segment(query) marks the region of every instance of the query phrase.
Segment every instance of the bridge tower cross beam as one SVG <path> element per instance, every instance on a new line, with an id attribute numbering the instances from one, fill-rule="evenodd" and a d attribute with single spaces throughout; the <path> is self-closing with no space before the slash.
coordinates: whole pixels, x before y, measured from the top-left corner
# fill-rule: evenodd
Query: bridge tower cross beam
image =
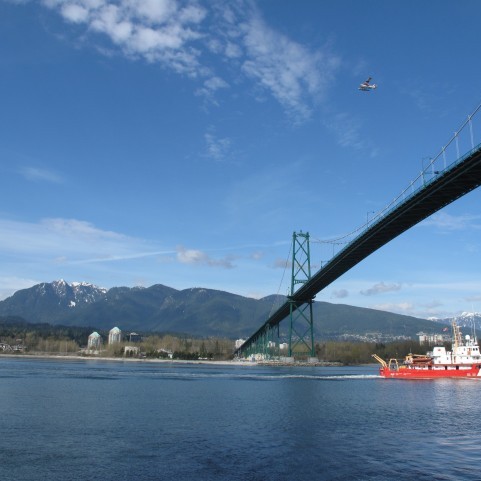
<path id="1" fill-rule="evenodd" d="M 310 280 L 311 276 L 310 256 L 309 233 L 302 233 L 302 231 L 298 233 L 294 232 L 293 236 L 291 286 L 290 297 L 289 301 L 290 305 L 290 317 L 288 356 L 291 357 L 295 355 L 306 355 L 309 357 L 314 357 L 315 353 L 313 327 L 313 311 L 312 307 L 313 299 L 308 299 L 304 303 L 300 304 L 292 299 L 298 285 L 304 284 Z"/>

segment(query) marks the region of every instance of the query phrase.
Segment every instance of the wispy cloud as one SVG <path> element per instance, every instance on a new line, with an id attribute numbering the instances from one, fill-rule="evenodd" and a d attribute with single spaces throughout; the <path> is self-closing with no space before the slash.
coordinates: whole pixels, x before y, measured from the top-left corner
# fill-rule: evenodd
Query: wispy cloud
<path id="1" fill-rule="evenodd" d="M 207 132 L 204 137 L 206 144 L 206 148 L 207 156 L 212 159 L 216 161 L 223 161 L 227 159 L 230 153 L 231 145 L 231 140 L 228 138 L 220 138 L 216 136 L 214 132 Z"/>
<path id="2" fill-rule="evenodd" d="M 398 291 L 401 289 L 401 284 L 387 284 L 383 282 L 381 282 L 374 285 L 370 288 L 365 290 L 360 291 L 361 294 L 365 296 L 371 296 L 384 293 Z"/>
<path id="3" fill-rule="evenodd" d="M 194 249 L 187 249 L 182 246 L 172 249 L 160 249 L 155 243 L 108 230 L 103 230 L 88 222 L 74 219 L 49 218 L 36 223 L 26 223 L 7 220 L 0 220 L 0 229 L 4 235 L 0 236 L 0 251 L 4 256 L 11 255 L 20 255 L 25 258 L 30 257 L 40 258 L 52 264 L 75 265 L 122 261 L 161 256 L 170 259 L 175 256 L 176 261 L 185 264 L 231 269 L 235 267 L 233 262 L 236 256 L 232 254 L 227 256 L 215 258 L 200 250 Z"/>
<path id="4" fill-rule="evenodd" d="M 238 0 L 227 3 L 219 1 L 200 3 L 194 0 L 43 0 L 43 5 L 57 12 L 68 23 L 85 29 L 82 36 L 96 46 L 101 53 L 112 49 L 134 60 L 142 59 L 191 78 L 201 84 L 195 91 L 212 101 L 216 92 L 228 88 L 232 82 L 253 81 L 264 92 L 268 93 L 281 104 L 287 114 L 297 123 L 309 118 L 314 105 L 325 95 L 327 85 L 333 78 L 340 64 L 339 57 L 327 46 L 313 48 L 299 43 L 268 25 L 253 2 L 246 0 Z M 229 67 L 220 73 L 222 66 Z M 104 39 L 110 40 L 106 45 Z"/>
<path id="5" fill-rule="evenodd" d="M 257 261 L 262 259 L 265 255 L 265 253 L 261 251 L 255 251 L 251 253 L 249 257 L 252 259 Z"/>
<path id="6" fill-rule="evenodd" d="M 218 105 L 218 103 L 215 99 L 215 94 L 220 90 L 229 88 L 229 84 L 221 78 L 217 76 L 212 76 L 204 81 L 201 87 L 197 89 L 196 94 L 204 97 L 208 101 L 214 104 L 214 105 Z"/>
<path id="7" fill-rule="evenodd" d="M 221 267 L 226 269 L 230 269 L 234 268 L 231 257 L 226 257 L 217 259 L 211 257 L 205 252 L 200 250 L 192 249 L 187 249 L 182 246 L 177 246 L 177 257 L 178 261 L 184 264 L 189 264 L 206 266 L 213 267 Z"/>
<path id="8" fill-rule="evenodd" d="M 4 235 L 0 236 L 0 250 L 3 255 L 20 255 L 25 258 L 29 257 L 42 258 L 47 262 L 64 263 L 85 263 L 128 259 L 168 253 L 170 251 L 160 251 L 157 246 L 144 240 L 131 237 L 111 231 L 99 229 L 91 223 L 74 219 L 48 218 L 35 223 L 31 223 L 0 219 L 0 229 Z"/>
<path id="9" fill-rule="evenodd" d="M 331 296 L 332 298 L 341 299 L 346 298 L 350 295 L 349 294 L 348 290 L 344 289 L 339 289 L 341 290 L 337 290 L 333 291 Z"/>
<path id="10" fill-rule="evenodd" d="M 341 147 L 367 151 L 369 152 L 370 157 L 375 158 L 378 154 L 378 150 L 365 135 L 363 131 L 365 127 L 364 123 L 354 115 L 346 112 L 341 112 L 329 116 L 329 121 L 324 122 L 324 126 L 334 135 L 337 140 L 337 142 Z"/>
<path id="11" fill-rule="evenodd" d="M 292 114 L 302 121 L 310 116 L 310 111 L 308 97 L 312 96 L 318 98 L 322 97 L 326 84 L 331 80 L 339 64 L 338 58 L 325 51 L 311 51 L 306 47 L 290 39 L 285 35 L 270 28 L 258 14 L 254 13 L 242 26 L 244 37 L 244 45 L 246 52 L 246 57 L 242 65 L 242 70 L 250 77 L 255 79 L 266 89 Z"/>
<path id="12" fill-rule="evenodd" d="M 285 259 L 281 259 L 279 258 L 274 260 L 272 267 L 276 269 L 284 269 L 291 268 L 292 264 L 291 261 Z"/>
<path id="13" fill-rule="evenodd" d="M 24 178 L 30 181 L 43 182 L 58 183 L 62 183 L 63 181 L 62 177 L 54 172 L 48 170 L 35 167 L 25 166 L 26 167 L 21 167 L 18 171 Z"/>
<path id="14" fill-rule="evenodd" d="M 31 279 L 12 276 L 0 276 L 0 301 L 14 294 L 18 290 L 28 288 L 42 281 Z"/>
<path id="15" fill-rule="evenodd" d="M 480 302 L 481 300 L 481 292 L 480 294 L 466 297 L 466 302 Z"/>
<path id="16" fill-rule="evenodd" d="M 408 302 L 401 302 L 397 303 L 389 303 L 377 304 L 371 307 L 374 309 L 390 312 L 394 312 L 406 315 L 414 315 L 415 311 L 416 311 L 415 307 L 412 303 Z"/>
<path id="17" fill-rule="evenodd" d="M 456 231 L 470 229 L 481 229 L 480 215 L 474 215 L 466 214 L 455 216 L 444 212 L 440 212 L 435 214 L 421 224 L 425 226 L 433 226 L 445 231 Z"/>
<path id="18" fill-rule="evenodd" d="M 207 10 L 193 2 L 177 2 L 173 0 L 123 0 L 116 2 L 105 0 L 43 0 L 44 5 L 57 11 L 68 22 L 86 25 L 90 33 L 96 33 L 104 35 L 127 56 L 161 64 L 177 72 L 195 77 L 202 69 L 199 60 L 200 52 L 195 49 L 192 44 L 202 37 L 199 29 L 207 14 Z"/>

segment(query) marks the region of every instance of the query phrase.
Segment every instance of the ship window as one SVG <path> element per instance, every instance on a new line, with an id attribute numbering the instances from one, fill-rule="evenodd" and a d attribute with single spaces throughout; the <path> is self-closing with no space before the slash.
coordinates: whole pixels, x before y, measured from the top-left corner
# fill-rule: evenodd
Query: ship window
<path id="1" fill-rule="evenodd" d="M 459 370 L 459 366 L 456 366 L 456 370 Z"/>

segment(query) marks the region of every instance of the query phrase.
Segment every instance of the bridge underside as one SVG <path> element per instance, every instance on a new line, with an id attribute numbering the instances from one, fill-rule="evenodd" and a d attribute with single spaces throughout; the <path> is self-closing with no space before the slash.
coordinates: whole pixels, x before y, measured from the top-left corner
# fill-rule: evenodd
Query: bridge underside
<path id="1" fill-rule="evenodd" d="M 239 354 L 266 331 L 271 329 L 282 321 L 289 315 L 291 304 L 298 307 L 312 300 L 315 295 L 357 264 L 381 247 L 415 225 L 454 201 L 475 189 L 481 185 L 481 144 L 444 170 L 439 172 L 420 189 L 410 195 L 400 204 L 394 207 L 371 225 L 336 255 L 291 296 L 289 301 L 282 305 L 235 353 Z"/>

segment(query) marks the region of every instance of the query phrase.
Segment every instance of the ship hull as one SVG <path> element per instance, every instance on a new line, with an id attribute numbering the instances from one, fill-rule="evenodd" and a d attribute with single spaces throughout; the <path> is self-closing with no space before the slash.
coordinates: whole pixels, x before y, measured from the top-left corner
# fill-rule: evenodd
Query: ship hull
<path id="1" fill-rule="evenodd" d="M 388 367 L 380 367 L 380 375 L 385 378 L 402 379 L 425 379 L 448 378 L 466 378 L 481 377 L 481 365 L 443 365 L 424 367 L 401 367 L 398 369 L 391 369 Z"/>

